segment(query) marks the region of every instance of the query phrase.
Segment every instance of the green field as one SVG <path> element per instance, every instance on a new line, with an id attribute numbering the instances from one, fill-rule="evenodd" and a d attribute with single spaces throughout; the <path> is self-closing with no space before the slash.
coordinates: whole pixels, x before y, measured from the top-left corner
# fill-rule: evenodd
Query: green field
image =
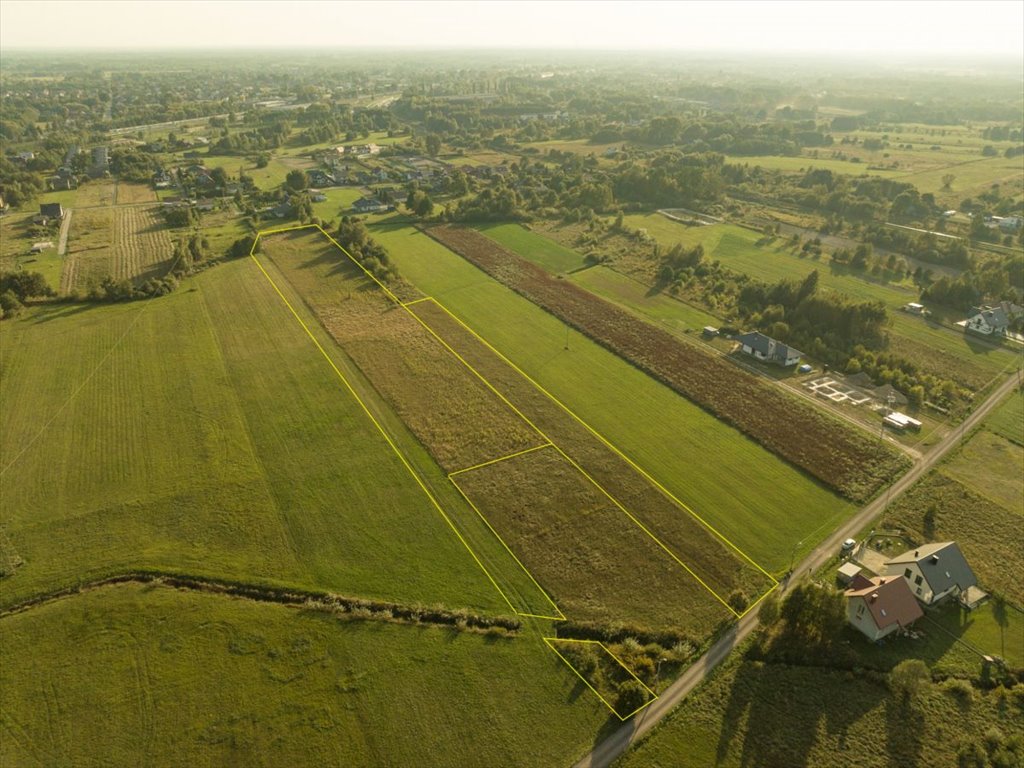
<path id="1" fill-rule="evenodd" d="M 553 273 L 569 272 L 583 267 L 585 262 L 582 256 L 577 252 L 543 236 L 535 233 L 518 224 L 486 224 L 475 227 L 480 231 L 500 244 Z"/>
<path id="2" fill-rule="evenodd" d="M 989 416 L 986 423 L 986 428 L 1020 446 L 1024 446 L 1024 389 L 1018 389 L 1003 402 L 998 409 Z"/>
<path id="3" fill-rule="evenodd" d="M 450 629 L 335 618 L 328 614 L 161 587 L 132 585 L 103 589 L 0 620 L 1 765 L 364 766 L 532 766 L 568 764 L 584 751 L 611 714 L 564 663 L 534 635 L 510 639 Z"/>
<path id="4" fill-rule="evenodd" d="M 567 330 L 561 322 L 501 285 L 442 246 L 397 219 L 371 225 L 372 235 L 388 249 L 401 274 L 427 294 L 432 295 L 538 382 L 567 405 L 766 569 L 784 571 L 794 552 L 808 551 L 824 533 L 851 512 L 853 508 L 756 444 L 581 335 Z"/>
<path id="5" fill-rule="evenodd" d="M 821 156 L 816 158 L 811 156 L 777 156 L 773 155 L 759 156 L 727 156 L 727 162 L 734 165 L 745 165 L 786 172 L 803 172 L 812 169 L 829 170 L 835 173 L 845 174 L 853 176 L 868 175 L 887 177 L 899 176 L 901 171 L 891 169 L 869 168 L 872 163 L 868 161 L 857 162 L 829 157 L 830 151 L 819 151 Z M 872 154 L 857 147 L 846 150 L 847 155 L 865 158 Z"/>
<path id="6" fill-rule="evenodd" d="M 500 608 L 500 598 L 255 266 L 246 258 L 200 274 L 167 297 L 124 305 L 47 307 L 4 325 L 0 340 L 2 359 L 0 445 L 4 459 L 0 508 L 10 548 L 25 562 L 4 584 L 3 603 L 9 605 L 39 593 L 127 569 L 149 567 L 225 578 L 295 584 L 399 601 Z"/>

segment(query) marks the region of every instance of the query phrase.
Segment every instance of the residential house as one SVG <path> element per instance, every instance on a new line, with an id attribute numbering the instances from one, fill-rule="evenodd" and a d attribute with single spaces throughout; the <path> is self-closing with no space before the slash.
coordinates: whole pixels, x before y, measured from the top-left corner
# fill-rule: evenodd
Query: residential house
<path id="1" fill-rule="evenodd" d="M 1010 324 L 1010 319 L 1004 307 L 1000 306 L 980 306 L 971 308 L 966 321 L 965 330 L 985 336 L 1004 336 Z"/>
<path id="2" fill-rule="evenodd" d="M 905 629 L 923 616 L 922 610 L 904 579 L 894 576 L 885 576 L 870 578 L 858 574 L 853 577 L 850 589 L 844 592 L 849 623 L 873 641 L 879 640 L 900 629 Z"/>
<path id="3" fill-rule="evenodd" d="M 389 210 L 390 206 L 376 198 L 370 197 L 364 197 L 355 201 L 352 207 L 355 212 L 359 213 L 382 212 Z"/>
<path id="4" fill-rule="evenodd" d="M 751 332 L 735 336 L 734 340 L 740 344 L 742 351 L 758 360 L 786 367 L 797 365 L 803 354 L 798 350 L 758 332 Z"/>
<path id="5" fill-rule="evenodd" d="M 310 200 L 313 202 L 324 202 L 327 200 L 327 196 L 320 190 L 312 189 L 310 192 Z"/>
<path id="6" fill-rule="evenodd" d="M 1018 216 L 1008 216 L 1001 219 L 998 223 L 999 229 L 1005 233 L 1010 234 L 1018 232 L 1024 224 L 1024 217 Z"/>
<path id="7" fill-rule="evenodd" d="M 975 576 L 955 541 L 924 545 L 908 551 L 888 562 L 886 568 L 886 576 L 902 576 L 918 600 L 927 605 L 932 605 L 949 596 L 959 598 L 978 583 Z"/>
<path id="8" fill-rule="evenodd" d="M 320 169 L 313 169 L 306 172 L 307 178 L 310 185 L 315 187 L 332 186 L 336 183 L 333 176 Z"/>

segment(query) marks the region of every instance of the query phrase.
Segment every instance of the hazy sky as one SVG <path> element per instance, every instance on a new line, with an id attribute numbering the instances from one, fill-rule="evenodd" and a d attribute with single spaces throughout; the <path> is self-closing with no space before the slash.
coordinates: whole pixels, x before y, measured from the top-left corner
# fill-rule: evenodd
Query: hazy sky
<path id="1" fill-rule="evenodd" d="M 614 49 L 864 53 L 873 51 L 959 55 L 974 53 L 1024 57 L 1024 2 L 1013 0 L 990 2 L 833 2 L 826 0 L 812 2 L 603 2 L 596 0 L 532 2 L 481 1 L 447 2 L 364 2 L 225 0 L 137 0 L 97 1 L 0 0 L 0 47 L 43 49 L 238 48 L 369 47 Z"/>

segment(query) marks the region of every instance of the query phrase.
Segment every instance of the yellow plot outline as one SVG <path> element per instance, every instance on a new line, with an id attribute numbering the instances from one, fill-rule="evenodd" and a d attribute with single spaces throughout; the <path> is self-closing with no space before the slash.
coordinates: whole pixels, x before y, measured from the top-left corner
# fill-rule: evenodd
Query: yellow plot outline
<path id="1" fill-rule="evenodd" d="M 343 384 L 349 393 L 356 401 L 437 511 L 449 526 L 497 591 L 515 614 L 526 617 L 554 620 L 566 620 L 565 616 L 554 601 L 499 537 L 498 539 L 557 612 L 558 616 L 552 616 L 521 611 L 515 606 L 480 559 L 407 459 L 327 352 L 257 257 L 256 252 L 260 239 L 265 235 L 275 235 L 305 229 L 316 228 L 336 246 L 366 274 L 372 278 L 396 303 L 401 304 L 393 294 L 356 261 L 332 238 L 321 227 L 314 225 L 300 225 L 257 232 L 249 255 Z M 492 526 L 470 501 L 471 506 L 484 521 L 490 530 L 497 535 Z M 468 500 L 456 483 L 449 478 L 461 495 Z"/>
<path id="2" fill-rule="evenodd" d="M 513 611 L 518 615 L 549 619 L 565 619 L 564 615 L 555 602 L 507 545 L 483 514 L 461 489 L 452 476 L 506 460 L 550 445 L 572 466 L 607 498 L 735 617 L 740 618 L 765 598 L 778 584 L 777 580 L 734 544 L 721 534 L 554 396 L 497 350 L 437 300 L 430 296 L 402 303 L 392 291 L 357 261 L 330 235 L 319 225 L 309 224 L 262 231 L 257 234 L 250 255 L 281 297 L 348 389 L 371 419 L 435 506 L 455 532 Z M 382 290 L 386 296 L 409 314 L 504 403 L 545 440 L 545 444 L 527 450 L 462 469 L 448 475 L 449 480 L 560 615 L 546 616 L 518 611 L 502 590 L 404 457 L 365 405 L 255 256 L 255 251 L 261 236 L 285 233 L 304 229 L 316 229 Z M 738 612 L 573 459 L 569 456 L 454 349 L 427 323 L 409 307 L 425 301 L 431 301 L 503 361 L 583 426 L 603 444 L 624 460 L 667 497 L 690 514 L 721 540 L 727 544 L 772 581 L 772 586 L 742 612 Z"/>
<path id="3" fill-rule="evenodd" d="M 658 695 L 641 680 L 609 649 L 601 641 L 551 637 L 541 637 L 545 643 L 584 683 L 620 721 L 625 721 L 632 717 L 658 699 Z M 597 690 L 555 646 L 555 642 L 562 643 L 589 644 L 598 646 L 619 665 L 650 694 L 649 700 L 636 709 L 624 716 L 619 714 L 612 704 L 605 699 Z"/>

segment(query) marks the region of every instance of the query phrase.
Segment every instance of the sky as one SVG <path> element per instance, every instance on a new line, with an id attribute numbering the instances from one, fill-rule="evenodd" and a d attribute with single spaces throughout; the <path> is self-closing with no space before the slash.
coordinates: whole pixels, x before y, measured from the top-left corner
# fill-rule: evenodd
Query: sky
<path id="1" fill-rule="evenodd" d="M 1019 0 L 911 2 L 868 0 L 669 2 L 625 2 L 589 0 L 535 2 L 498 0 L 362 2 L 243 0 L 0 0 L 0 50 L 324 48 L 368 48 L 652 50 L 854 54 L 887 53 L 959 57 L 977 55 L 1024 58 L 1024 3 Z"/>

